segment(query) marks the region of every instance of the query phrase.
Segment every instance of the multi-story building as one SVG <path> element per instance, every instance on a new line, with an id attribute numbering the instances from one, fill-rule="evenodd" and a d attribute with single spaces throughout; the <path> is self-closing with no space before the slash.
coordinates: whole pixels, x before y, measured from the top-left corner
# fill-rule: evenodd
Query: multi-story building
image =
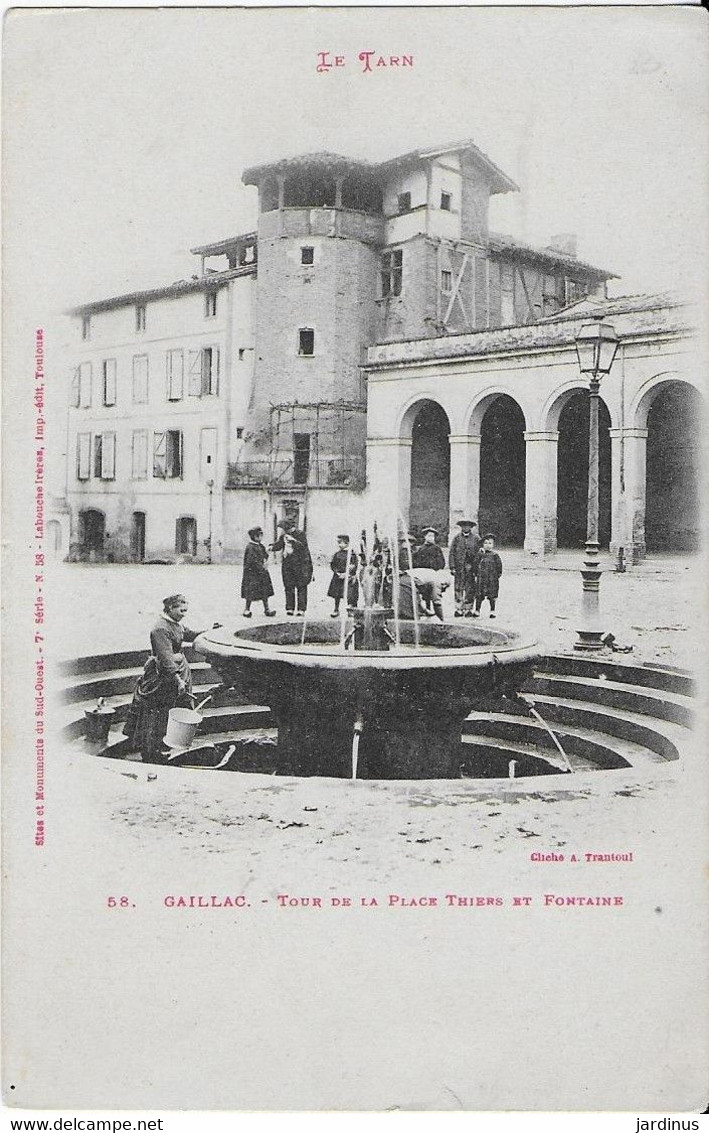
<path id="1" fill-rule="evenodd" d="M 396 503 L 409 523 L 433 520 L 444 530 L 479 499 L 471 478 L 485 476 L 468 454 L 451 469 L 451 451 L 462 453 L 459 421 L 453 425 L 435 389 L 455 371 L 456 395 L 471 403 L 487 382 L 485 365 L 460 365 L 460 343 L 486 341 L 501 328 L 546 325 L 583 300 L 602 301 L 611 273 L 579 261 L 569 236 L 542 250 L 489 232 L 490 196 L 516 190 L 514 183 L 469 141 L 374 164 L 322 152 L 246 169 L 242 180 L 258 189 L 258 230 L 195 248 L 200 273 L 171 285 L 89 303 L 75 309 L 76 357 L 69 422 L 70 453 L 67 498 L 71 512 L 73 552 L 79 557 L 152 558 L 183 556 L 220 559 L 239 555 L 247 528 L 259 521 L 269 535 L 279 517 L 289 514 L 308 530 L 313 546 L 330 547 L 333 535 Z M 532 374 L 537 345 L 526 329 L 510 348 L 520 372 Z M 492 423 L 510 407 L 493 390 L 483 403 Z M 501 529 L 512 542 L 524 540 L 524 517 L 517 516 Z M 410 381 L 403 404 L 392 409 L 391 395 L 402 390 L 401 367 Z M 518 485 L 506 483 L 499 507 L 506 516 Z M 533 535 L 525 545 L 550 551 L 557 539 Z M 419 370 L 430 379 L 424 397 L 412 380 Z M 459 361 L 447 368 L 429 363 L 447 353 Z M 525 425 L 509 443 L 525 449 Z M 382 422 L 393 414 L 393 434 L 382 435 Z M 384 459 L 385 452 L 407 453 L 406 461 Z"/>

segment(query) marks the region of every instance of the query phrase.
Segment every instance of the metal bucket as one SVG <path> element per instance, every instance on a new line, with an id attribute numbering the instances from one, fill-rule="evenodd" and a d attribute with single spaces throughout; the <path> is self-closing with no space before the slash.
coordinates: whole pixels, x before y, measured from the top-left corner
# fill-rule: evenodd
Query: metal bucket
<path id="1" fill-rule="evenodd" d="M 203 717 L 193 709 L 179 708 L 172 708 L 169 713 L 167 730 L 163 741 L 170 747 L 181 748 L 190 748 Z"/>
<path id="2" fill-rule="evenodd" d="M 91 742 L 99 742 L 106 743 L 108 738 L 110 727 L 116 714 L 115 709 L 111 708 L 97 708 L 92 710 L 85 710 L 85 738 Z"/>

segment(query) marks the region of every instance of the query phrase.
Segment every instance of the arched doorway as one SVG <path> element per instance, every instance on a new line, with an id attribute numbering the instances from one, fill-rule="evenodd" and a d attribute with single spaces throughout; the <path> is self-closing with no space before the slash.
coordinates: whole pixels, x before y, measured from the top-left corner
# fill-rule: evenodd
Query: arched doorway
<path id="1" fill-rule="evenodd" d="M 146 522 L 146 517 L 145 512 L 140 511 L 136 511 L 132 513 L 131 534 L 131 556 L 133 561 L 142 562 L 145 558 L 146 542 L 145 544 Z"/>
<path id="2" fill-rule="evenodd" d="M 493 401 L 485 412 L 481 422 L 480 477 L 480 488 L 478 522 L 481 535 L 488 531 L 495 534 L 498 543 L 510 546 L 522 546 L 525 534 L 525 497 L 526 461 L 524 431 L 525 419 L 521 408 L 512 397 L 503 393 Z"/>
<path id="3" fill-rule="evenodd" d="M 580 389 L 572 393 L 559 414 L 558 423 L 557 504 L 557 545 L 561 548 L 581 548 L 586 542 L 588 502 L 589 408 L 589 390 Z M 601 399 L 599 405 L 599 541 L 601 546 L 608 546 L 611 532 L 611 465 L 610 416 L 606 406 Z"/>
<path id="4" fill-rule="evenodd" d="M 681 381 L 672 381 L 659 387 L 647 413 L 646 500 L 645 525 L 646 550 L 652 552 L 696 551 L 700 544 L 699 473 L 700 465 L 700 430 L 704 409 L 701 395 L 693 386 Z"/>
<path id="5" fill-rule="evenodd" d="M 105 548 L 105 514 L 97 509 L 85 509 L 79 513 L 79 540 L 81 553 L 88 556 L 98 558 L 103 556 Z"/>
<path id="6" fill-rule="evenodd" d="M 197 550 L 197 530 L 196 519 L 191 516 L 182 516 L 177 519 L 176 524 L 175 549 L 178 554 L 196 556 Z"/>
<path id="7" fill-rule="evenodd" d="M 439 542 L 447 537 L 449 520 L 450 476 L 450 427 L 447 415 L 439 404 L 431 400 L 426 400 L 416 409 L 411 429 L 411 464 L 410 489 L 409 525 L 412 530 L 429 525 L 435 527 L 439 533 Z"/>

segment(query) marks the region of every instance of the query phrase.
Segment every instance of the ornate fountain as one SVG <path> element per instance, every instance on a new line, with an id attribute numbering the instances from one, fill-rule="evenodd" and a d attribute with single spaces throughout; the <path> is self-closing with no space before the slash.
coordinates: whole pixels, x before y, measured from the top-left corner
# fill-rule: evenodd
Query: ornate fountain
<path id="1" fill-rule="evenodd" d="M 408 571 L 394 572 L 394 583 L 387 588 L 385 572 L 373 561 L 362 571 L 361 586 L 365 606 L 344 611 L 341 623 L 319 620 L 270 624 L 234 630 L 222 627 L 201 634 L 194 648 L 205 655 L 227 688 L 237 687 L 257 703 L 271 706 L 278 728 L 278 763 L 281 774 L 350 777 L 402 779 L 460 777 L 462 725 L 466 715 L 488 697 L 515 693 L 530 675 L 540 652 L 535 642 L 522 640 L 518 633 L 481 627 L 478 623 L 432 623 L 402 619 L 396 612 Z"/>

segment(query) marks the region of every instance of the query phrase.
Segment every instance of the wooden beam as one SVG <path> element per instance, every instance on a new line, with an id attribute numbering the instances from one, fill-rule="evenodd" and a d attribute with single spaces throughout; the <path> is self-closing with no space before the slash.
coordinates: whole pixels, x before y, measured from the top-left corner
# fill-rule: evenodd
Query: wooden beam
<path id="1" fill-rule="evenodd" d="M 437 274 L 436 297 L 436 322 L 439 327 L 441 323 L 442 287 L 442 243 L 439 238 L 437 245 L 436 254 L 436 268 Z"/>
<path id="2" fill-rule="evenodd" d="M 469 325 L 470 320 L 460 296 L 460 288 L 468 261 L 469 257 L 467 250 L 464 254 L 460 270 L 453 284 L 453 289 L 443 321 L 444 325 L 447 325 L 449 319 L 457 299 L 465 320 Z"/>

